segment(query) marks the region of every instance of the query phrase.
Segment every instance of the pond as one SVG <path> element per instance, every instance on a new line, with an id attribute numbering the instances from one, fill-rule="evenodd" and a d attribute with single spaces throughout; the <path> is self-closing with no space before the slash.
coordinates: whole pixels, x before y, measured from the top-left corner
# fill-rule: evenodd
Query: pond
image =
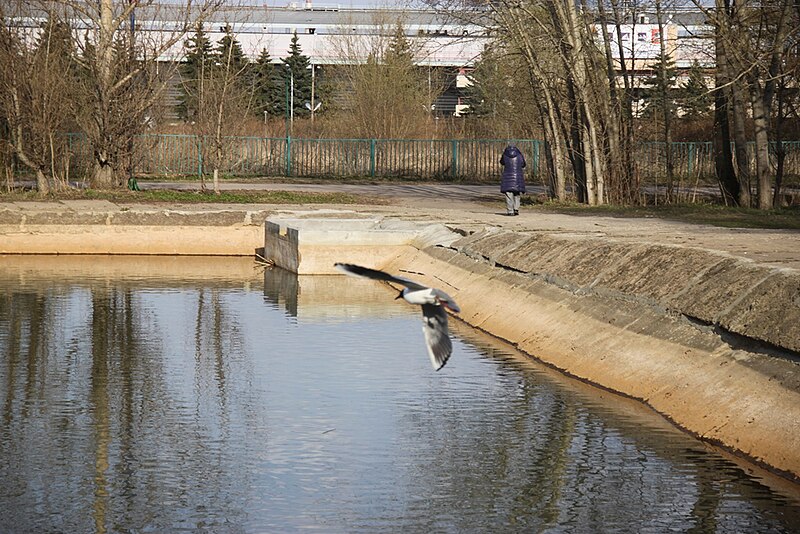
<path id="1" fill-rule="evenodd" d="M 680 432 L 640 405 L 562 376 L 520 354 L 511 347 L 453 320 L 454 354 L 444 369 L 434 373 L 424 347 L 419 310 L 393 297 L 397 293 L 375 282 L 344 277 L 297 277 L 284 271 L 259 267 L 247 258 L 0 257 L 0 532 L 291 532 L 313 529 L 325 532 L 478 532 L 500 531 L 607 532 L 799 532 L 800 500 L 797 487 L 733 459 Z"/>

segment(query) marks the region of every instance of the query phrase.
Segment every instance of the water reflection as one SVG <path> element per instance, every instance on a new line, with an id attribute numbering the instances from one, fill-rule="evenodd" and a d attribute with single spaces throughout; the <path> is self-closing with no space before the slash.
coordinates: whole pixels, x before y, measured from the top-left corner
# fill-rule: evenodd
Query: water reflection
<path id="1" fill-rule="evenodd" d="M 288 532 L 314 527 L 328 532 L 355 531 L 602 531 L 791 532 L 800 530 L 796 488 L 750 472 L 675 430 L 635 404 L 563 378 L 516 355 L 512 349 L 455 322 L 457 338 L 452 362 L 440 373 L 430 371 L 417 310 L 392 299 L 392 292 L 368 281 L 341 277 L 297 277 L 275 269 L 260 274 L 249 260 L 156 259 L 70 258 L 0 258 L 0 511 L 0 532 L 108 532 L 127 531 Z"/>

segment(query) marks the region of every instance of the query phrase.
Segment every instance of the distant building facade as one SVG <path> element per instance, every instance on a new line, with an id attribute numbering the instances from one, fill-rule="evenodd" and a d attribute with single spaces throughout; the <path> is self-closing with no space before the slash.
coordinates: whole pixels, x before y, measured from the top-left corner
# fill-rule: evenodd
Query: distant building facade
<path id="1" fill-rule="evenodd" d="M 275 63 L 287 56 L 293 35 L 297 33 L 303 54 L 309 57 L 313 74 L 324 75 L 325 66 L 365 60 L 367 56 L 358 54 L 372 48 L 366 45 L 370 39 L 385 38 L 393 34 L 399 23 L 413 45 L 417 65 L 446 72 L 445 90 L 434 106 L 434 112 L 443 115 L 460 115 L 469 107 L 462 94 L 463 89 L 470 84 L 469 73 L 491 37 L 483 26 L 461 22 L 430 9 L 396 9 L 360 8 L 314 5 L 311 0 L 293 2 L 285 7 L 263 6 L 222 6 L 204 22 L 203 29 L 214 44 L 223 37 L 226 25 L 230 25 L 245 54 L 254 61 L 265 48 Z M 602 44 L 602 31 L 606 31 L 611 44 L 612 55 L 620 62 L 620 44 L 627 69 L 639 81 L 651 75 L 660 51 L 659 27 L 653 13 L 637 13 L 617 30 L 616 26 L 594 26 L 598 43 Z M 696 62 L 703 67 L 712 68 L 714 59 L 713 40 L 708 38 L 710 29 L 699 11 L 690 9 L 674 9 L 665 16 L 663 27 L 667 50 L 679 71 L 685 71 Z M 178 5 L 158 4 L 136 9 L 136 32 L 168 33 L 179 24 L 185 14 Z M 179 42 L 161 56 L 161 61 L 181 61 L 185 53 L 184 42 Z M 35 28 L 43 21 L 41 17 L 32 16 L 20 19 L 20 23 Z M 345 46 L 346 41 L 356 46 Z"/>

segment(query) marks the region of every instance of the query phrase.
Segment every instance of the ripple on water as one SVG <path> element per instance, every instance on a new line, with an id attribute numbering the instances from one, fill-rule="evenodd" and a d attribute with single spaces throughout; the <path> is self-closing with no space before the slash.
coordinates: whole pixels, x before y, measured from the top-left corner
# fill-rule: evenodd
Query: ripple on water
<path id="1" fill-rule="evenodd" d="M 681 433 L 634 403 L 564 378 L 519 356 L 514 350 L 454 321 L 454 356 L 444 369 L 434 373 L 425 350 L 419 313 L 382 290 L 363 305 L 349 301 L 339 313 L 326 297 L 315 303 L 315 291 L 327 296 L 324 280 L 302 286 L 293 278 L 226 280 L 215 261 L 215 274 L 204 280 L 193 263 L 190 282 L 171 272 L 123 279 L 100 272 L 77 278 L 21 281 L 0 271 L 0 454 L 0 532 L 127 530 L 138 531 L 288 532 L 309 529 L 331 532 L 619 531 L 800 532 L 797 490 L 776 490 L 768 477 L 754 476 L 719 453 Z"/>

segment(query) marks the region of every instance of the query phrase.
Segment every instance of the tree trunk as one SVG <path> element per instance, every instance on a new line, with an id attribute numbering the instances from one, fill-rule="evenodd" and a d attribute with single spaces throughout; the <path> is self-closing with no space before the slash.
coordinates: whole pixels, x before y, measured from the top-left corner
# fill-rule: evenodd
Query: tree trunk
<path id="1" fill-rule="evenodd" d="M 776 167 L 775 186 L 773 198 L 773 207 L 781 207 L 781 191 L 785 166 L 785 161 L 787 153 L 783 143 L 783 124 L 785 119 L 784 94 L 786 87 L 785 79 L 781 81 L 777 89 L 777 109 L 775 129 L 776 159 Z"/>
<path id="2" fill-rule="evenodd" d="M 30 169 L 34 170 L 36 178 L 37 190 L 41 195 L 46 195 L 50 193 L 50 187 L 48 178 L 45 174 L 42 166 L 31 160 L 22 146 L 20 147 L 21 139 L 15 139 L 13 146 L 14 152 L 22 163 Z"/>
<path id="3" fill-rule="evenodd" d="M 93 187 L 100 189 L 112 188 L 116 186 L 113 165 L 111 159 L 114 152 L 110 136 L 109 127 L 111 119 L 111 105 L 110 101 L 113 88 L 114 44 L 113 40 L 115 28 L 112 0 L 99 0 L 98 5 L 99 14 L 98 39 L 96 50 L 96 67 L 95 108 L 92 119 L 92 131 L 90 135 L 91 141 L 94 146 L 94 163 L 92 176 L 90 182 Z"/>
<path id="4" fill-rule="evenodd" d="M 591 155 L 592 150 L 587 126 L 582 127 L 582 136 L 581 151 L 583 155 L 583 160 L 585 171 L 586 201 L 588 205 L 593 206 L 598 205 L 598 200 L 596 186 L 596 179 L 594 165 L 594 161 Z"/>
<path id="5" fill-rule="evenodd" d="M 49 194 L 50 189 L 47 177 L 41 169 L 37 169 L 36 174 L 37 188 L 40 194 L 45 195 Z"/>
<path id="6" fill-rule="evenodd" d="M 92 187 L 99 189 L 110 189 L 116 186 L 114 171 L 109 162 L 103 157 L 99 156 L 97 152 L 95 154 L 95 162 L 91 182 Z"/>
<path id="7" fill-rule="evenodd" d="M 762 76 L 763 82 L 754 74 L 751 83 L 751 101 L 755 133 L 756 168 L 758 195 L 758 207 L 763 210 L 772 207 L 774 201 L 770 168 L 769 155 L 770 119 L 774 92 L 781 68 L 789 30 L 793 23 L 789 20 L 793 2 L 789 0 L 781 0 L 772 7 L 779 9 L 771 37 L 774 39 L 771 44 L 771 56 L 769 66 L 766 73 Z M 794 1 L 794 5 L 800 7 L 798 3 Z M 781 173 L 783 162 L 780 161 Z"/>
<path id="8" fill-rule="evenodd" d="M 593 193 L 590 197 L 590 205 L 596 205 L 605 204 L 606 197 L 605 184 L 606 170 L 602 144 L 598 134 L 599 130 L 598 125 L 591 108 L 586 102 L 586 120 L 588 139 L 590 144 L 589 148 L 592 162 L 592 185 Z"/>
<path id="9" fill-rule="evenodd" d="M 597 165 L 595 148 L 597 138 L 594 129 L 596 125 L 590 106 L 591 94 L 587 85 L 587 61 L 584 43 L 581 38 L 580 23 L 575 4 L 569 0 L 555 0 L 548 5 L 554 26 L 563 37 L 560 44 L 561 60 L 567 76 L 568 96 L 570 104 L 572 124 L 571 130 L 573 139 L 572 148 L 574 155 L 572 159 L 579 199 L 593 206 L 602 201 L 602 197 L 598 197 L 597 184 L 602 183 L 601 168 Z M 581 193 L 585 193 L 585 199 L 581 199 Z"/>
<path id="10" fill-rule="evenodd" d="M 619 0 L 611 0 L 611 4 L 613 13 L 616 32 L 619 58 L 619 70 L 618 75 L 622 78 L 624 91 L 620 101 L 620 147 L 623 167 L 621 184 L 624 189 L 620 199 L 632 203 L 638 190 L 633 154 L 633 147 L 635 146 L 633 120 L 633 105 L 631 77 L 628 68 L 625 48 L 622 33 L 622 26 L 624 18 L 620 11 Z"/>
<path id="11" fill-rule="evenodd" d="M 46 195 L 50 193 L 49 181 L 47 177 L 40 166 L 30 159 L 23 148 L 16 143 L 14 146 L 14 151 L 21 162 L 29 168 L 35 171 L 38 192 L 42 195 Z"/>
<path id="12" fill-rule="evenodd" d="M 542 127 L 545 133 L 545 145 L 544 150 L 549 174 L 548 191 L 548 197 L 562 201 L 566 199 L 566 178 L 564 164 L 565 160 L 563 142 L 557 129 L 558 118 L 555 114 L 555 106 L 546 93 L 544 104 L 537 100 L 541 119 Z"/>
<path id="13" fill-rule="evenodd" d="M 622 140 L 622 132 L 623 128 L 620 110 L 621 105 L 617 83 L 616 71 L 614 64 L 610 41 L 606 30 L 607 20 L 604 1 L 597 4 L 601 20 L 605 61 L 606 79 L 608 86 L 608 99 L 602 99 L 602 122 L 607 126 L 608 165 L 609 169 L 608 178 L 613 181 L 609 184 L 605 196 L 614 202 L 625 202 L 627 195 L 623 192 L 628 189 L 625 185 L 631 177 L 626 174 L 625 158 L 621 151 L 624 144 Z M 619 36 L 619 24 L 617 24 L 617 33 Z"/>
<path id="14" fill-rule="evenodd" d="M 572 165 L 577 201 L 581 203 L 589 203 L 588 184 L 585 153 L 583 149 L 583 143 L 580 112 L 578 105 L 574 88 L 574 84 L 570 77 L 567 81 L 567 89 L 570 112 L 570 137 L 571 141 L 570 145 L 569 156 Z"/>
<path id="15" fill-rule="evenodd" d="M 729 106 L 725 88 L 723 86 L 717 73 L 716 88 L 714 92 L 714 119 L 713 148 L 715 164 L 715 170 L 725 205 L 739 205 L 740 187 L 735 172 L 732 159 L 731 140 L 729 120 Z"/>
<path id="16" fill-rule="evenodd" d="M 746 129 L 744 120 L 746 112 L 740 86 L 740 81 L 735 81 L 731 84 L 730 97 L 730 111 L 733 118 L 734 130 L 734 144 L 736 160 L 736 173 L 739 184 L 739 205 L 746 207 L 751 207 L 751 191 L 749 158 L 747 148 L 747 140 Z"/>
<path id="17" fill-rule="evenodd" d="M 757 203 L 759 209 L 770 209 L 773 203 L 772 194 L 772 184 L 769 160 L 769 121 L 761 93 L 754 85 L 751 91 L 751 104 L 753 113 L 756 165 L 757 189 L 758 194 Z"/>
<path id="18" fill-rule="evenodd" d="M 733 164 L 733 155 L 731 147 L 731 117 L 732 97 L 730 70 L 725 37 L 729 30 L 728 2 L 724 0 L 715 0 L 715 56 L 717 68 L 715 72 L 714 107 L 714 131 L 713 144 L 715 163 L 715 171 L 720 187 L 723 199 L 727 205 L 740 205 L 742 196 L 741 186 Z"/>
<path id="19" fill-rule="evenodd" d="M 655 5 L 656 9 L 659 34 L 660 52 L 660 58 L 659 71 L 660 85 L 662 93 L 661 98 L 663 118 L 663 141 L 665 145 L 666 167 L 667 186 L 666 201 L 671 202 L 674 198 L 674 161 L 672 147 L 672 130 L 671 125 L 672 111 L 670 103 L 670 89 L 667 85 L 668 81 L 666 62 L 667 58 L 666 43 L 664 32 L 663 18 L 660 0 L 656 0 Z"/>
<path id="20" fill-rule="evenodd" d="M 564 166 L 566 159 L 564 152 L 564 142 L 560 135 L 558 108 L 558 104 L 554 99 L 547 80 L 543 74 L 531 49 L 526 47 L 525 56 L 528 66 L 531 88 L 540 90 L 544 98 L 544 103 L 537 99 L 542 125 L 545 132 L 547 161 L 550 174 L 550 181 L 548 189 L 548 196 L 562 201 L 566 199 L 566 173 Z"/>

